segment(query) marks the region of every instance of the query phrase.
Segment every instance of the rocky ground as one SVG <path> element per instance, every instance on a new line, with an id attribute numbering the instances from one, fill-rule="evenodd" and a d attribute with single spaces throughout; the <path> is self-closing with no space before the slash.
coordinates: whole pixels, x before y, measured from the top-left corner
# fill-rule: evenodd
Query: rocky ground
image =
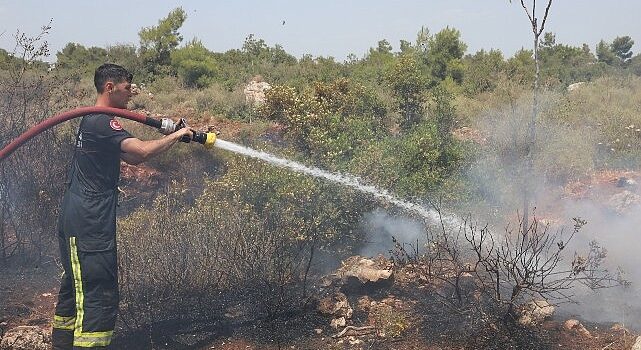
<path id="1" fill-rule="evenodd" d="M 427 349 L 551 349 L 602 350 L 606 349 L 641 350 L 641 337 L 619 324 L 592 324 L 588 322 L 559 316 L 550 304 L 534 304 L 523 308 L 522 317 L 527 326 L 514 329 L 510 334 L 490 329 L 473 334 L 457 328 L 449 322 L 457 319 L 450 310 L 431 302 L 422 289 L 411 281 L 416 278 L 408 270 L 394 269 L 391 261 L 382 257 L 374 259 L 356 256 L 344 261 L 335 272 L 320 279 L 314 300 L 307 309 L 269 319 L 257 319 L 244 312 L 242 305 L 230 307 L 221 319 L 203 320 L 189 324 L 159 326 L 146 334 L 125 334 L 122 329 L 113 344 L 115 349 L 265 349 Z M 49 320 L 53 311 L 57 281 L 56 266 L 46 268 L 26 269 L 2 276 L 0 294 L 2 300 L 0 322 L 3 337 L 0 349 L 49 349 L 50 331 Z"/>

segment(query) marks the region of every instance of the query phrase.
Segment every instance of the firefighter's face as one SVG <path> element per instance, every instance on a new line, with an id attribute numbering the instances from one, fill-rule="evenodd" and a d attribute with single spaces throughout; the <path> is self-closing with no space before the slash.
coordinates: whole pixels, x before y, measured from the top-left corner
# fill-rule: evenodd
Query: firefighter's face
<path id="1" fill-rule="evenodd" d="M 121 108 L 125 109 L 132 96 L 131 87 L 131 83 L 124 81 L 125 82 L 116 83 L 108 82 L 106 85 L 106 90 L 109 96 L 110 106 L 117 108 Z"/>

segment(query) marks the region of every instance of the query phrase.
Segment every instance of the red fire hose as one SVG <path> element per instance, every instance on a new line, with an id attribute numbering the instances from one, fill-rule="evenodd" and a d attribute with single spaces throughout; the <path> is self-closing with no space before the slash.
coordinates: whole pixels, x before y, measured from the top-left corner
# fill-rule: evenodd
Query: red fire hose
<path id="1" fill-rule="evenodd" d="M 34 126 L 7 145 L 0 150 L 0 163 L 19 147 L 32 138 L 46 130 L 56 125 L 74 118 L 96 113 L 116 116 L 132 120 L 153 127 L 160 129 L 167 129 L 167 125 L 163 125 L 163 121 L 123 109 L 107 107 L 82 107 L 59 114 L 45 120 Z M 201 133 L 194 131 L 194 136 L 193 140 L 203 144 L 209 148 L 216 140 L 215 134 L 211 133 Z M 176 128 L 172 121 L 170 128 Z"/>

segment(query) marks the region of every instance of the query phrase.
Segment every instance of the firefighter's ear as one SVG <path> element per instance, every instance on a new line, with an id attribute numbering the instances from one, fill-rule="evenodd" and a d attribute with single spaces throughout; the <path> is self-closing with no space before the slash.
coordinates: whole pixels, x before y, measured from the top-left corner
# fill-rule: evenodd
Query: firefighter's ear
<path id="1" fill-rule="evenodd" d="M 110 81 L 108 81 L 107 83 L 106 81 L 104 88 L 104 92 L 111 94 L 113 92 L 114 88 L 114 83 Z"/>

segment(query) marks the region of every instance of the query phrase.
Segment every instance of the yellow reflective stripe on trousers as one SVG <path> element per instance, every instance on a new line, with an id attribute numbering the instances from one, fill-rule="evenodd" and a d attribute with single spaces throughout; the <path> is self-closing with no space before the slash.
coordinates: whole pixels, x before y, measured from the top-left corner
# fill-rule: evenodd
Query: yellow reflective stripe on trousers
<path id="1" fill-rule="evenodd" d="M 53 328 L 61 329 L 66 330 L 74 330 L 74 328 L 76 317 L 74 316 L 64 316 L 54 315 L 53 325 L 52 323 Z"/>
<path id="2" fill-rule="evenodd" d="M 110 344 L 113 333 L 113 331 L 108 331 L 104 332 L 86 332 L 79 335 L 74 334 L 74 341 L 73 343 L 74 347 L 84 347 L 107 346 Z"/>
<path id="3" fill-rule="evenodd" d="M 75 290 L 76 312 L 75 328 L 74 333 L 74 338 L 82 334 L 82 325 L 84 314 L 84 298 L 81 274 L 81 269 L 78 254 L 76 242 L 76 237 L 70 237 L 70 244 L 71 264 L 73 275 L 74 284 Z"/>

